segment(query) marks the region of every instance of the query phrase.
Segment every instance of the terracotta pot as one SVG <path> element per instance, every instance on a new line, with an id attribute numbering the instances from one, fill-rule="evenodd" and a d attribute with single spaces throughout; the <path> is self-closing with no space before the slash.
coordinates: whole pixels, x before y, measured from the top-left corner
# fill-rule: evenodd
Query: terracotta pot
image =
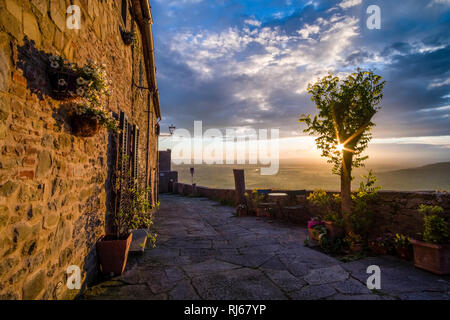
<path id="1" fill-rule="evenodd" d="M 256 216 L 261 217 L 266 217 L 266 212 L 265 208 L 259 207 L 257 207 L 256 210 Z"/>
<path id="2" fill-rule="evenodd" d="M 308 228 L 308 231 L 311 239 L 318 241 L 320 240 L 320 235 L 318 231 L 317 231 L 313 228 Z"/>
<path id="3" fill-rule="evenodd" d="M 98 133 L 102 127 L 98 120 L 90 115 L 82 114 L 81 115 L 73 114 L 70 119 L 71 123 L 72 133 L 73 134 L 80 137 L 91 137 Z"/>
<path id="4" fill-rule="evenodd" d="M 70 70 L 55 70 L 50 67 L 48 70 L 48 76 L 50 81 L 51 89 L 51 97 L 56 100 L 62 100 L 66 101 L 74 99 L 80 97 L 77 93 L 77 81 L 78 75 L 74 71 Z M 64 79 L 63 83 L 59 82 Z"/>
<path id="5" fill-rule="evenodd" d="M 363 251 L 363 245 L 361 244 L 356 244 L 354 243 L 350 245 L 350 251 L 354 253 L 358 253 L 362 251 Z"/>
<path id="6" fill-rule="evenodd" d="M 115 235 L 107 235 L 101 238 L 96 244 L 96 246 L 101 272 L 106 275 L 118 275 L 122 274 L 126 266 L 127 259 L 128 253 L 132 238 L 131 232 L 130 234 L 118 240 Z"/>
<path id="7" fill-rule="evenodd" d="M 369 243 L 369 247 L 373 253 L 374 253 L 377 255 L 387 255 L 389 251 L 387 247 L 379 245 L 378 243 L 370 241 Z"/>
<path id="8" fill-rule="evenodd" d="M 403 259 L 407 260 L 411 260 L 413 256 L 412 248 L 408 247 L 396 247 L 396 251 L 398 256 Z"/>
<path id="9" fill-rule="evenodd" d="M 428 243 L 421 241 L 412 239 L 409 241 L 413 244 L 414 258 L 414 263 L 416 267 L 424 269 L 440 275 L 450 274 L 450 244 L 436 244 Z"/>
<path id="10" fill-rule="evenodd" d="M 247 210 L 246 208 L 242 208 L 238 207 L 236 208 L 237 216 L 241 217 L 243 216 L 247 216 Z"/>
<path id="11" fill-rule="evenodd" d="M 345 232 L 344 228 L 343 228 L 339 226 L 335 223 L 330 221 L 323 221 L 328 232 L 327 234 L 329 238 L 333 239 L 337 238 L 341 238 L 344 237 Z"/>

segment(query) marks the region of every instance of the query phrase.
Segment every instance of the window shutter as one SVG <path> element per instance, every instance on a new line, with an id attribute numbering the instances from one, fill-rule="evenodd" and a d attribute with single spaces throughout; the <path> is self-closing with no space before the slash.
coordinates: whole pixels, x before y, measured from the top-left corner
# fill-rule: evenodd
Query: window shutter
<path id="1" fill-rule="evenodd" d="M 133 143 L 132 141 L 133 154 L 132 163 L 133 167 L 132 172 L 134 180 L 137 181 L 139 177 L 139 142 L 140 136 L 139 138 L 140 131 L 138 126 L 137 125 L 133 125 Z"/>

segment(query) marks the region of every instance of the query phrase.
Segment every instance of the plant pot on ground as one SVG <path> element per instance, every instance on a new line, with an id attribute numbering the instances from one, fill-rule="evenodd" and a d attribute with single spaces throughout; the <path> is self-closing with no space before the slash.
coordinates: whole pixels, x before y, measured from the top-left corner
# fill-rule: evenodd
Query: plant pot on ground
<path id="1" fill-rule="evenodd" d="M 320 238 L 326 235 L 327 234 L 327 230 L 323 221 L 322 221 L 318 218 L 313 218 L 308 222 L 308 226 L 307 226 L 309 234 L 311 239 L 318 241 L 320 241 Z"/>
<path id="2" fill-rule="evenodd" d="M 371 240 L 369 240 L 368 245 L 371 251 L 377 255 L 387 255 L 392 252 L 393 252 L 394 240 L 392 234 L 388 233 Z"/>
<path id="3" fill-rule="evenodd" d="M 418 211 L 424 214 L 424 226 L 423 241 L 412 239 L 409 241 L 412 243 L 414 252 L 414 263 L 416 267 L 424 269 L 440 275 L 450 274 L 450 236 L 448 224 L 443 217 L 438 216 L 443 213 L 443 209 L 438 206 L 433 206 L 421 205 Z"/>
<path id="4" fill-rule="evenodd" d="M 119 237 L 113 234 L 106 235 L 99 240 L 96 245 L 99 263 L 101 272 L 106 275 L 110 275 L 115 276 L 122 274 L 126 266 L 129 248 L 132 240 L 132 234 L 128 233 L 130 234 Z"/>
<path id="5" fill-rule="evenodd" d="M 396 234 L 394 241 L 394 245 L 396 250 L 397 255 L 401 258 L 405 260 L 411 260 L 413 257 L 413 252 L 412 245 L 410 241 L 410 238 L 404 235 L 400 234 Z"/>
<path id="6" fill-rule="evenodd" d="M 149 200 L 150 186 L 144 187 L 144 182 L 141 180 L 136 180 L 131 171 L 130 162 L 125 155 L 118 166 L 122 169 L 116 173 L 117 179 L 115 186 L 115 191 L 120 194 L 120 207 L 114 214 L 113 219 L 115 234 L 106 236 L 97 242 L 98 257 L 102 272 L 107 275 L 113 273 L 116 275 L 122 273 L 126 265 L 127 257 L 132 238 L 131 230 L 140 229 L 144 229 L 148 230 L 153 223 L 153 218 L 154 208 L 158 209 L 159 204 L 153 205 Z M 153 247 L 156 240 L 156 235 L 152 235 L 149 231 L 147 238 L 153 242 Z"/>
<path id="7" fill-rule="evenodd" d="M 362 252 L 364 248 L 363 241 L 361 236 L 353 232 L 349 232 L 344 239 L 344 241 L 348 246 L 351 252 L 353 253 L 357 253 Z"/>
<path id="8" fill-rule="evenodd" d="M 344 228 L 337 223 L 332 221 L 325 220 L 323 221 L 328 232 L 328 236 L 332 239 L 340 238 L 344 237 L 345 232 Z"/>

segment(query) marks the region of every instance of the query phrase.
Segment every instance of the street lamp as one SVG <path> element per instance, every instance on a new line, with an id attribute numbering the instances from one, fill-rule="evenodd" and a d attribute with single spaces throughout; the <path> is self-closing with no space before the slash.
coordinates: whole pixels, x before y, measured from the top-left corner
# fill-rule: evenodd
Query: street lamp
<path id="1" fill-rule="evenodd" d="M 176 128 L 172 123 L 169 127 L 170 136 L 171 135 L 173 135 L 173 133 Z"/>

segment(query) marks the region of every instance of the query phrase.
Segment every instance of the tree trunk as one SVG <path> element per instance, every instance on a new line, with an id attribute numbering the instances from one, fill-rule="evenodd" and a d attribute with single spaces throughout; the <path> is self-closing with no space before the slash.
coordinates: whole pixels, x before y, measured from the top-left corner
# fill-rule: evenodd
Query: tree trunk
<path id="1" fill-rule="evenodd" d="M 345 223 L 347 231 L 351 231 L 350 229 L 348 216 L 352 211 L 351 188 L 351 179 L 352 159 L 353 155 L 350 151 L 343 150 L 342 168 L 341 175 L 341 195 L 342 213 Z"/>

